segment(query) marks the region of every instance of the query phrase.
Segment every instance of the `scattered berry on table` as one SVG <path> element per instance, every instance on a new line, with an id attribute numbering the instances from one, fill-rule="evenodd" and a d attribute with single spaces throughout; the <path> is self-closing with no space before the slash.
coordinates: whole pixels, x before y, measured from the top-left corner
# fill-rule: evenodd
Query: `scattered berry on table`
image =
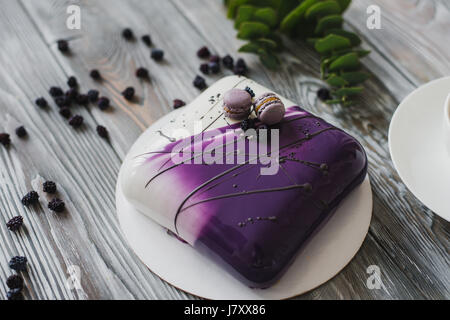
<path id="1" fill-rule="evenodd" d="M 321 88 L 317 91 L 317 95 L 318 97 L 321 101 L 325 101 L 331 99 L 330 91 L 326 88 Z"/>
<path id="2" fill-rule="evenodd" d="M 48 106 L 48 103 L 46 99 L 42 97 L 41 97 L 37 99 L 36 99 L 35 103 L 37 103 L 35 104 L 41 108 L 44 108 Z"/>
<path id="3" fill-rule="evenodd" d="M 98 135 L 103 138 L 106 139 L 107 139 L 109 135 L 107 130 L 104 126 L 100 125 L 98 125 L 96 129 Z"/>
<path id="4" fill-rule="evenodd" d="M 216 62 L 210 62 L 209 64 L 209 68 L 212 73 L 215 74 L 219 73 L 220 71 L 220 64 Z"/>
<path id="5" fill-rule="evenodd" d="M 134 35 L 132 30 L 129 28 L 125 28 L 122 32 L 122 36 L 127 40 L 129 41 L 134 39 Z"/>
<path id="6" fill-rule="evenodd" d="M 94 69 L 90 71 L 90 77 L 95 80 L 100 80 L 102 78 L 100 72 L 96 69 Z"/>
<path id="7" fill-rule="evenodd" d="M 7 292 L 7 299 L 11 301 L 23 300 L 23 296 L 21 290 L 22 292 L 22 290 L 18 288 L 16 289 L 12 289 Z"/>
<path id="8" fill-rule="evenodd" d="M 141 36 L 143 37 L 141 38 L 144 43 L 148 46 L 150 47 L 152 45 L 152 41 L 150 35 L 143 35 L 145 36 Z"/>
<path id="9" fill-rule="evenodd" d="M 183 101 L 179 99 L 175 99 L 174 101 L 173 99 L 173 108 L 176 109 L 177 109 L 186 105 L 187 104 Z"/>
<path id="10" fill-rule="evenodd" d="M 233 69 L 234 74 L 239 75 L 244 75 L 246 74 L 248 70 L 247 66 L 245 62 L 242 58 L 239 58 L 236 62 L 236 63 Z"/>
<path id="11" fill-rule="evenodd" d="M 64 107 L 59 110 L 60 115 L 65 118 L 68 119 L 72 116 L 72 112 L 71 112 L 70 108 L 66 107 Z"/>
<path id="12" fill-rule="evenodd" d="M 70 50 L 68 41 L 64 40 L 58 40 L 57 43 L 58 48 L 60 52 L 66 53 Z"/>
<path id="13" fill-rule="evenodd" d="M 65 203 L 61 199 L 55 198 L 48 203 L 48 208 L 52 211 L 59 213 L 63 212 L 65 209 Z"/>
<path id="14" fill-rule="evenodd" d="M 78 86 L 78 82 L 76 78 L 73 76 L 72 76 L 68 78 L 67 85 L 71 88 L 76 88 Z"/>
<path id="15" fill-rule="evenodd" d="M 27 258 L 22 256 L 14 256 L 9 262 L 9 267 L 14 270 L 17 271 L 26 271 L 27 265 Z"/>
<path id="16" fill-rule="evenodd" d="M 217 55 L 212 55 L 211 57 L 210 55 L 209 62 L 211 62 L 220 63 L 220 57 Z"/>
<path id="17" fill-rule="evenodd" d="M 2 144 L 4 146 L 9 146 L 11 144 L 10 135 L 6 133 L 0 133 L 0 144 Z"/>
<path id="18" fill-rule="evenodd" d="M 17 231 L 23 224 L 23 217 L 21 216 L 17 216 L 13 218 L 6 223 L 7 228 L 11 231 Z"/>
<path id="19" fill-rule="evenodd" d="M 122 93 L 122 94 L 126 100 L 130 101 L 133 100 L 135 93 L 135 89 L 132 87 L 127 87 Z"/>
<path id="20" fill-rule="evenodd" d="M 43 191 L 46 193 L 52 194 L 56 193 L 57 189 L 57 186 L 55 182 L 51 181 L 45 181 L 43 184 Z"/>
<path id="21" fill-rule="evenodd" d="M 19 126 L 21 127 L 16 128 L 15 132 L 16 134 L 19 138 L 23 138 L 27 136 L 27 132 L 24 126 Z"/>
<path id="22" fill-rule="evenodd" d="M 98 101 L 99 95 L 99 91 L 94 89 L 90 90 L 89 90 L 87 94 L 88 98 L 91 103 L 94 103 Z"/>
<path id="23" fill-rule="evenodd" d="M 206 84 L 205 79 L 202 77 L 197 75 L 194 80 L 193 83 L 193 85 L 197 88 L 201 90 L 205 89 L 207 85 Z"/>
<path id="24" fill-rule="evenodd" d="M 247 86 L 244 90 L 248 92 L 253 99 L 255 97 L 255 93 L 254 92 L 251 88 Z"/>
<path id="25" fill-rule="evenodd" d="M 37 203 L 39 199 L 39 196 L 37 192 L 35 191 L 31 191 L 25 195 L 22 199 L 21 201 L 23 205 L 27 206 L 32 205 Z"/>
<path id="26" fill-rule="evenodd" d="M 70 125 L 75 128 L 76 128 L 80 127 L 83 123 L 84 120 L 82 116 L 79 115 L 75 115 L 69 119 L 69 125 Z"/>
<path id="27" fill-rule="evenodd" d="M 136 77 L 143 79 L 148 79 L 149 77 L 149 73 L 147 69 L 143 67 L 141 67 L 136 70 Z"/>
<path id="28" fill-rule="evenodd" d="M 54 101 L 55 103 L 59 108 L 66 107 L 70 106 L 71 102 L 70 98 L 69 98 L 66 96 L 57 96 L 59 97 L 55 97 Z"/>
<path id="29" fill-rule="evenodd" d="M 6 285 L 7 285 L 9 289 L 17 289 L 22 290 L 23 288 L 24 282 L 22 276 L 15 274 L 10 276 L 9 276 L 6 281 Z"/>
<path id="30" fill-rule="evenodd" d="M 211 54 L 209 50 L 206 46 L 201 47 L 197 52 L 197 55 L 198 57 L 203 59 L 205 58 L 209 58 Z"/>
<path id="31" fill-rule="evenodd" d="M 85 94 L 79 94 L 76 98 L 76 103 L 80 105 L 87 105 L 89 102 L 89 97 Z"/>
<path id="32" fill-rule="evenodd" d="M 234 60 L 230 55 L 226 55 L 226 56 L 222 58 L 222 62 L 224 66 L 225 67 L 229 69 L 233 69 L 234 65 Z"/>
<path id="33" fill-rule="evenodd" d="M 205 63 L 201 64 L 199 69 L 202 73 L 206 75 L 209 74 L 209 65 L 208 63 Z"/>
<path id="34" fill-rule="evenodd" d="M 109 108 L 110 104 L 110 100 L 106 97 L 101 97 L 98 101 L 98 106 L 100 109 L 101 110 L 105 110 Z"/>
<path id="35" fill-rule="evenodd" d="M 155 49 L 157 48 L 153 49 L 152 48 L 151 54 L 151 58 L 155 60 L 155 61 L 159 61 L 163 59 L 164 55 L 164 51 L 160 49 Z"/>
<path id="36" fill-rule="evenodd" d="M 76 88 L 72 88 L 67 91 L 66 91 L 65 95 L 69 100 L 73 102 L 74 100 L 75 102 L 79 94 L 77 89 Z"/>
<path id="37" fill-rule="evenodd" d="M 249 119 L 244 120 L 242 121 L 240 126 L 243 131 L 247 131 L 247 130 L 255 128 L 255 123 L 254 119 L 249 118 Z"/>
<path id="38" fill-rule="evenodd" d="M 52 97 L 56 97 L 61 96 L 64 94 L 63 90 L 59 87 L 51 87 L 49 91 L 49 92 Z"/>

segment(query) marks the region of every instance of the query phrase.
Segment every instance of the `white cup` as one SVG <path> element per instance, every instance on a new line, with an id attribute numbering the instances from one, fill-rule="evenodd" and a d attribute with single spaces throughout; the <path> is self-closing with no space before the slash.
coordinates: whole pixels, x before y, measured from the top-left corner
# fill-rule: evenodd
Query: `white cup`
<path id="1" fill-rule="evenodd" d="M 444 110 L 444 139 L 446 146 L 447 150 L 450 156 L 450 94 L 449 94 L 446 100 Z"/>

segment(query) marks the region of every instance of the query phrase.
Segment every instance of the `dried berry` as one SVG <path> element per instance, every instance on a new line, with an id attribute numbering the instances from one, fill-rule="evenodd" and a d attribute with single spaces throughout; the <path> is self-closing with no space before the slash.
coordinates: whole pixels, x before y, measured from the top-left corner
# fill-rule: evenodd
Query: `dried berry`
<path id="1" fill-rule="evenodd" d="M 54 102 L 55 100 L 55 103 L 59 108 L 68 107 L 71 105 L 71 99 L 66 96 L 57 96 L 59 97 L 55 97 Z"/>
<path id="2" fill-rule="evenodd" d="M 201 64 L 199 69 L 202 73 L 206 75 L 209 74 L 209 65 L 208 63 L 205 63 Z"/>
<path id="3" fill-rule="evenodd" d="M 41 108 L 44 108 L 48 106 L 48 103 L 46 99 L 42 97 L 41 97 L 37 99 L 36 99 L 35 103 L 37 103 L 35 104 Z"/>
<path id="4" fill-rule="evenodd" d="M 132 30 L 129 28 L 127 28 L 123 30 L 122 35 L 125 39 L 129 41 L 134 39 L 134 35 Z"/>
<path id="5" fill-rule="evenodd" d="M 7 299 L 11 301 L 14 301 L 23 300 L 22 289 L 16 288 L 18 289 L 13 289 L 8 291 L 7 294 Z"/>
<path id="6" fill-rule="evenodd" d="M 255 97 L 255 93 L 254 92 L 251 88 L 247 86 L 244 90 L 248 92 L 253 99 Z"/>
<path id="7" fill-rule="evenodd" d="M 215 62 L 210 62 L 209 64 L 209 68 L 212 73 L 215 74 L 219 73 L 220 71 L 220 67 L 219 63 Z"/>
<path id="8" fill-rule="evenodd" d="M 9 267 L 14 270 L 19 271 L 26 271 L 27 265 L 27 258 L 22 256 L 15 256 L 17 257 L 13 257 L 9 262 Z"/>
<path id="9" fill-rule="evenodd" d="M 201 47 L 197 52 L 197 55 L 198 57 L 203 59 L 205 58 L 209 58 L 211 54 L 209 50 L 206 46 Z"/>
<path id="10" fill-rule="evenodd" d="M 6 133 L 0 133 L 0 144 L 2 144 L 4 146 L 9 146 L 11 142 L 10 137 L 10 135 Z"/>
<path id="11" fill-rule="evenodd" d="M 160 49 L 152 49 L 151 54 L 151 58 L 155 60 L 155 61 L 159 61 L 163 59 L 164 55 L 164 51 Z"/>
<path id="12" fill-rule="evenodd" d="M 148 35 L 143 35 L 145 36 L 141 36 L 143 37 L 141 38 L 144 43 L 148 46 L 150 47 L 152 45 L 152 41 L 150 36 Z"/>
<path id="13" fill-rule="evenodd" d="M 61 96 L 64 94 L 63 90 L 59 87 L 51 87 L 49 91 L 49 92 L 52 97 L 56 97 Z"/>
<path id="14" fill-rule="evenodd" d="M 126 99 L 130 101 L 133 100 L 135 93 L 135 89 L 132 87 L 127 87 L 122 93 L 122 94 L 124 97 Z"/>
<path id="15" fill-rule="evenodd" d="M 96 129 L 98 135 L 103 138 L 107 139 L 108 137 L 108 132 L 106 128 L 104 126 L 98 125 Z"/>
<path id="16" fill-rule="evenodd" d="M 242 58 L 239 58 L 236 62 L 236 63 L 233 69 L 234 74 L 239 75 L 244 75 L 246 74 L 248 70 L 247 66 L 245 62 Z"/>
<path id="17" fill-rule="evenodd" d="M 37 192 L 35 191 L 31 191 L 25 195 L 22 199 L 21 201 L 23 205 L 27 206 L 38 203 L 39 197 L 39 196 Z"/>
<path id="18" fill-rule="evenodd" d="M 8 221 L 6 225 L 9 230 L 12 231 L 17 231 L 23 224 L 23 217 L 21 216 L 17 216 Z"/>
<path id="19" fill-rule="evenodd" d="M 66 107 L 64 107 L 59 110 L 60 115 L 67 119 L 69 119 L 72 115 L 72 113 L 70 109 Z"/>
<path id="20" fill-rule="evenodd" d="M 63 212 L 65 209 L 65 203 L 61 199 L 55 198 L 48 203 L 48 208 L 52 211 L 59 213 Z"/>
<path id="21" fill-rule="evenodd" d="M 186 105 L 187 104 L 183 101 L 179 99 L 175 99 L 173 102 L 173 108 L 176 109 L 177 109 Z"/>
<path id="22" fill-rule="evenodd" d="M 321 88 L 317 91 L 317 95 L 318 97 L 321 101 L 325 101 L 331 99 L 330 91 L 326 88 Z"/>
<path id="23" fill-rule="evenodd" d="M 105 97 L 101 97 L 98 101 L 98 106 L 100 109 L 101 110 L 107 110 L 105 109 L 109 108 L 110 104 L 110 100 L 109 99 Z"/>
<path id="24" fill-rule="evenodd" d="M 75 115 L 69 119 L 69 125 L 70 125 L 75 128 L 76 128 L 80 127 L 83 123 L 84 119 L 83 117 L 79 115 Z"/>
<path id="25" fill-rule="evenodd" d="M 57 44 L 59 51 L 64 52 L 62 53 L 67 53 L 69 50 L 69 43 L 65 40 L 59 40 L 58 39 Z"/>
<path id="26" fill-rule="evenodd" d="M 99 91 L 97 90 L 91 89 L 93 90 L 89 90 L 87 94 L 88 98 L 91 103 L 94 103 L 98 101 L 99 95 Z"/>
<path id="27" fill-rule="evenodd" d="M 79 94 L 77 89 L 76 88 L 72 88 L 67 91 L 66 91 L 65 95 L 67 99 L 68 98 L 71 102 L 76 101 L 77 98 Z"/>
<path id="28" fill-rule="evenodd" d="M 87 105 L 89 102 L 89 97 L 85 94 L 79 94 L 76 99 L 76 103 L 80 105 Z"/>
<path id="29" fill-rule="evenodd" d="M 205 79 L 202 77 L 197 75 L 194 80 L 193 83 L 193 85 L 197 88 L 201 90 L 205 89 L 207 85 L 206 84 Z"/>
<path id="30" fill-rule="evenodd" d="M 27 132 L 24 126 L 19 126 L 21 127 L 16 128 L 15 133 L 16 131 L 16 135 L 20 138 L 25 138 L 23 137 L 27 136 Z"/>
<path id="31" fill-rule="evenodd" d="M 221 63 L 220 62 L 220 57 L 217 55 L 212 55 L 209 60 L 209 62 Z"/>
<path id="32" fill-rule="evenodd" d="M 141 79 L 147 79 L 149 78 L 148 71 L 146 68 L 141 68 L 143 67 L 136 69 L 136 77 L 140 78 Z"/>
<path id="33" fill-rule="evenodd" d="M 43 184 L 43 191 L 46 193 L 52 194 L 56 193 L 57 189 L 56 183 L 52 181 L 45 181 Z"/>
<path id="34" fill-rule="evenodd" d="M 255 127 L 255 123 L 254 119 L 250 118 L 249 119 L 243 120 L 240 125 L 242 130 L 245 131 L 249 130 L 250 129 L 254 129 Z"/>
<path id="35" fill-rule="evenodd" d="M 234 65 L 234 59 L 229 55 L 225 55 L 227 56 L 223 57 L 222 62 L 224 66 L 225 67 L 229 69 L 233 69 Z"/>
<path id="36" fill-rule="evenodd" d="M 67 83 L 70 88 L 76 88 L 78 86 L 78 82 L 76 78 L 74 76 L 70 76 L 67 82 Z"/>
<path id="37" fill-rule="evenodd" d="M 9 289 L 18 289 L 22 291 L 24 282 L 22 277 L 19 275 L 15 274 L 10 276 L 9 276 L 6 281 L 6 285 L 7 285 Z"/>
<path id="38" fill-rule="evenodd" d="M 102 78 L 100 73 L 97 69 L 93 69 L 92 71 L 91 69 L 90 76 L 91 78 L 95 80 L 100 80 Z"/>

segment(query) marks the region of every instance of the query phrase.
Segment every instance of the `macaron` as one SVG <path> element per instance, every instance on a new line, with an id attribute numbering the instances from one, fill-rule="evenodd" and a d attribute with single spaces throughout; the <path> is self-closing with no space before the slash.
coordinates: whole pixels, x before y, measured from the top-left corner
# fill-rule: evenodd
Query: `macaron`
<path id="1" fill-rule="evenodd" d="M 254 103 L 255 107 L 255 111 L 260 121 L 268 125 L 273 125 L 280 122 L 283 118 L 285 114 L 285 107 L 280 98 L 273 93 L 264 93 L 257 98 Z"/>
<path id="2" fill-rule="evenodd" d="M 224 103 L 223 107 L 226 116 L 232 119 L 239 120 L 246 119 L 249 115 L 251 110 L 252 104 L 252 98 L 249 92 L 245 91 L 246 90 L 238 89 L 234 88 L 226 92 L 223 97 L 223 101 Z"/>

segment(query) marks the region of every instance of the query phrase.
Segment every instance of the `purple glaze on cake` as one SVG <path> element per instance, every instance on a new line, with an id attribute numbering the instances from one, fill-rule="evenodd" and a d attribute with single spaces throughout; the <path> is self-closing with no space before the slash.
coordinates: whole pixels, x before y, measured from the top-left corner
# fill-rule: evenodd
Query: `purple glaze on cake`
<path id="1" fill-rule="evenodd" d="M 276 126 L 280 131 L 280 168 L 276 175 L 259 175 L 264 164 L 248 164 L 252 154 L 246 153 L 241 164 L 190 164 L 174 162 L 170 155 L 181 141 L 169 143 L 161 150 L 142 155 L 137 165 L 145 169 L 146 183 L 135 188 L 149 191 L 146 195 L 156 203 L 164 203 L 151 209 L 159 213 L 155 220 L 176 233 L 194 247 L 218 262 L 243 282 L 252 287 L 264 288 L 270 286 L 282 275 L 297 253 L 323 221 L 329 218 L 343 199 L 364 180 L 367 169 L 367 157 L 361 145 L 350 135 L 298 107 L 290 107 L 283 120 Z M 234 136 L 238 140 L 243 139 L 247 151 L 257 139 L 244 139 L 238 124 L 215 129 L 209 137 L 193 145 L 202 155 L 213 147 L 223 145 L 226 137 Z M 139 208 L 139 203 L 133 199 L 133 192 L 128 192 L 127 198 Z M 197 157 L 195 152 L 191 158 Z"/>

